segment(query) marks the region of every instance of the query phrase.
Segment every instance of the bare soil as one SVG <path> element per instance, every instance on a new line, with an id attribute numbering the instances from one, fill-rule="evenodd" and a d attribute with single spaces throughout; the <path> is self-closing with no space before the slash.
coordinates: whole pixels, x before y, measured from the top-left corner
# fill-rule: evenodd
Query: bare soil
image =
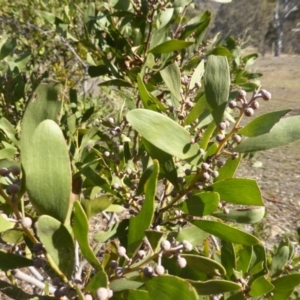
<path id="1" fill-rule="evenodd" d="M 257 227 L 260 237 L 271 246 L 284 236 L 288 236 L 293 240 L 297 240 L 296 230 L 300 225 L 300 140 L 288 145 L 280 147 L 263 152 L 257 152 L 254 157 L 250 160 L 242 162 L 236 175 L 239 177 L 253 178 L 257 180 L 262 192 L 265 202 L 267 212 L 265 220 L 260 223 Z M 251 69 L 264 74 L 261 80 L 262 87 L 272 93 L 272 100 L 268 102 L 261 101 L 261 107 L 258 113 L 260 114 L 276 110 L 286 109 L 288 108 L 293 109 L 289 115 L 300 115 L 300 57 L 283 55 L 279 59 L 271 56 L 260 57 Z"/>

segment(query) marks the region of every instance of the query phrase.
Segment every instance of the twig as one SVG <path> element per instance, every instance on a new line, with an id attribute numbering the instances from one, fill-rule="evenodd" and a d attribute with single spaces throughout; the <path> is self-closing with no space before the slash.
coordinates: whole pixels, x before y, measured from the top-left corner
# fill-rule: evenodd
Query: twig
<path id="1" fill-rule="evenodd" d="M 19 270 L 14 270 L 13 274 L 15 278 L 17 278 L 35 286 L 43 290 L 45 289 L 46 285 L 46 284 L 35 278 L 26 274 Z M 56 289 L 50 284 L 49 285 L 49 291 L 52 295 L 54 293 Z"/>

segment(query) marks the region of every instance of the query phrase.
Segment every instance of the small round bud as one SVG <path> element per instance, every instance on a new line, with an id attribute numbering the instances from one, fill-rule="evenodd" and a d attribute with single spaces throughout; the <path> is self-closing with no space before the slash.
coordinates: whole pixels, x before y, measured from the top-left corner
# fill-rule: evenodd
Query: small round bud
<path id="1" fill-rule="evenodd" d="M 248 117 L 253 116 L 254 112 L 253 108 L 249 107 L 247 108 L 246 108 L 244 113 L 246 117 L 247 116 Z"/>
<path id="2" fill-rule="evenodd" d="M 112 185 L 113 189 L 118 190 L 120 187 L 121 186 L 117 183 L 115 183 Z"/>
<path id="3" fill-rule="evenodd" d="M 144 276 L 148 277 L 152 277 L 154 271 L 152 267 L 148 266 L 149 267 L 145 267 L 143 270 Z"/>
<path id="4" fill-rule="evenodd" d="M 114 130 L 118 133 L 122 132 L 121 131 L 121 130 L 119 126 L 115 127 Z"/>
<path id="5" fill-rule="evenodd" d="M 3 176 L 8 176 L 10 174 L 10 170 L 9 170 L 6 168 L 1 168 L 0 171 L 0 175 Z"/>
<path id="6" fill-rule="evenodd" d="M 160 245 L 161 249 L 165 251 L 167 251 L 171 249 L 171 243 L 167 240 L 163 240 Z"/>
<path id="7" fill-rule="evenodd" d="M 178 193 L 176 190 L 172 190 L 170 194 L 172 198 L 173 197 L 175 197 L 179 194 Z"/>
<path id="8" fill-rule="evenodd" d="M 112 269 L 116 269 L 118 266 L 118 265 L 117 261 L 113 260 L 112 259 L 109 263 L 110 268 Z"/>
<path id="9" fill-rule="evenodd" d="M 124 269 L 121 267 L 117 267 L 115 270 L 115 275 L 118 277 L 122 277 L 124 273 Z"/>
<path id="10" fill-rule="evenodd" d="M 253 108 L 255 110 L 259 108 L 259 102 L 255 100 L 255 102 L 254 100 L 251 104 L 251 108 Z"/>
<path id="11" fill-rule="evenodd" d="M 105 151 L 104 154 L 104 156 L 109 157 L 110 156 L 110 152 L 109 151 Z"/>
<path id="12" fill-rule="evenodd" d="M 211 175 L 212 175 L 213 178 L 217 178 L 219 176 L 219 172 L 216 170 L 214 170 Z"/>
<path id="13" fill-rule="evenodd" d="M 195 85 L 196 88 L 201 88 L 202 84 L 201 86 L 201 82 L 196 82 Z"/>
<path id="14" fill-rule="evenodd" d="M 199 190 L 203 190 L 203 184 L 201 183 L 196 183 L 196 188 Z"/>
<path id="15" fill-rule="evenodd" d="M 31 227 L 32 223 L 32 219 L 28 217 L 24 217 L 21 221 L 21 225 L 25 228 L 27 228 Z"/>
<path id="16" fill-rule="evenodd" d="M 158 275 L 163 275 L 165 271 L 165 268 L 161 265 L 157 265 L 154 270 L 154 272 Z"/>
<path id="17" fill-rule="evenodd" d="M 17 194 L 20 190 L 20 189 L 19 185 L 15 184 L 12 184 L 8 186 L 6 190 L 6 191 L 8 195 L 12 195 Z"/>
<path id="18" fill-rule="evenodd" d="M 262 95 L 263 100 L 268 101 L 271 99 L 271 93 L 264 89 L 261 89 L 260 92 Z"/>
<path id="19" fill-rule="evenodd" d="M 225 135 L 221 134 L 217 134 L 216 136 L 216 140 L 219 142 L 221 142 L 223 139 L 224 141 Z"/>
<path id="20" fill-rule="evenodd" d="M 240 135 L 236 134 L 235 133 L 232 137 L 233 141 L 237 143 L 240 143 L 242 139 Z"/>
<path id="21" fill-rule="evenodd" d="M 108 117 L 108 122 L 112 124 L 114 124 L 114 120 L 111 116 L 109 119 Z"/>
<path id="22" fill-rule="evenodd" d="M 189 79 L 185 74 L 182 78 L 181 76 L 181 83 L 184 85 L 188 85 L 190 80 Z"/>
<path id="23" fill-rule="evenodd" d="M 178 115 L 178 119 L 181 120 L 182 120 L 186 117 L 185 116 L 183 113 L 179 113 Z"/>
<path id="24" fill-rule="evenodd" d="M 189 169 L 185 169 L 185 175 L 188 175 L 186 176 L 191 175 L 192 171 Z"/>
<path id="25" fill-rule="evenodd" d="M 177 181 L 179 184 L 184 184 L 185 182 L 185 178 L 181 177 L 179 177 L 178 176 Z"/>
<path id="26" fill-rule="evenodd" d="M 237 106 L 237 102 L 235 100 L 231 100 L 231 102 L 230 100 L 228 104 L 229 108 L 233 109 Z"/>
<path id="27" fill-rule="evenodd" d="M 210 165 L 209 164 L 204 162 L 204 164 L 203 162 L 201 166 L 202 170 L 206 170 L 205 171 L 210 169 Z"/>
<path id="28" fill-rule="evenodd" d="M 93 300 L 93 298 L 91 294 L 85 294 L 84 296 L 84 300 Z"/>
<path id="29" fill-rule="evenodd" d="M 61 279 L 59 277 L 56 277 L 52 278 L 52 285 L 55 286 L 60 286 L 62 283 Z"/>
<path id="30" fill-rule="evenodd" d="M 245 90 L 240 90 L 237 95 L 236 98 L 237 100 L 246 99 L 246 96 L 247 94 Z"/>
<path id="31" fill-rule="evenodd" d="M 188 109 L 190 109 L 194 106 L 193 102 L 189 101 L 186 101 L 185 103 L 185 107 Z"/>
<path id="32" fill-rule="evenodd" d="M 139 250 L 137 253 L 137 255 L 139 259 L 143 259 L 146 255 L 146 252 L 143 250 Z"/>
<path id="33" fill-rule="evenodd" d="M 218 160 L 216 164 L 218 168 L 222 168 L 220 167 L 224 166 L 225 162 L 224 160 Z"/>
<path id="34" fill-rule="evenodd" d="M 224 130 L 228 127 L 227 126 L 226 122 L 223 121 L 219 123 L 218 126 L 219 130 Z"/>
<path id="35" fill-rule="evenodd" d="M 232 160 L 233 159 L 237 159 L 239 156 L 240 155 L 236 152 L 235 152 L 231 153 Z"/>
<path id="36" fill-rule="evenodd" d="M 126 255 L 126 251 L 125 247 L 121 246 L 120 246 L 117 251 L 118 255 L 122 257 Z"/>
<path id="37" fill-rule="evenodd" d="M 107 300 L 108 298 L 108 292 L 107 288 L 106 288 L 100 287 L 102 288 L 98 288 L 96 292 L 96 296 L 98 300 Z"/>
<path id="38" fill-rule="evenodd" d="M 229 208 L 225 207 L 223 209 L 224 214 L 229 214 L 230 211 Z"/>
<path id="39" fill-rule="evenodd" d="M 9 169 L 11 173 L 15 176 L 16 176 L 20 175 L 21 170 L 19 166 L 13 165 L 15 166 L 11 166 Z"/>
<path id="40" fill-rule="evenodd" d="M 45 262 L 44 261 L 42 258 L 37 257 L 33 259 L 33 264 L 35 268 L 41 268 L 43 267 Z"/>
<path id="41" fill-rule="evenodd" d="M 177 263 L 178 267 L 183 268 L 187 265 L 187 262 L 185 258 L 178 256 L 176 263 Z"/>
<path id="42" fill-rule="evenodd" d="M 36 253 L 44 250 L 43 244 L 41 243 L 38 243 L 34 244 L 31 250 L 33 251 L 31 252 L 36 252 Z"/>
<path id="43" fill-rule="evenodd" d="M 67 287 L 59 287 L 61 288 L 56 289 L 54 293 L 54 297 L 58 299 L 59 299 L 67 295 L 68 289 Z"/>
<path id="44" fill-rule="evenodd" d="M 111 298 L 113 295 L 113 290 L 109 289 L 108 290 L 108 298 Z"/>
<path id="45" fill-rule="evenodd" d="M 210 176 L 211 175 L 207 172 L 203 172 L 202 176 L 204 180 L 209 180 Z"/>
<path id="46" fill-rule="evenodd" d="M 183 246 L 183 250 L 187 251 L 191 251 L 193 248 L 192 244 L 188 241 L 187 240 L 183 240 L 181 243 Z"/>

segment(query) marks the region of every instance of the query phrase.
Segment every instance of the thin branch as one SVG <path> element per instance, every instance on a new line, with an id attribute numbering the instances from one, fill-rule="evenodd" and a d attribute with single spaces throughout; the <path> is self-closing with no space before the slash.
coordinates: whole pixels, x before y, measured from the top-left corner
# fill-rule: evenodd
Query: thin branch
<path id="1" fill-rule="evenodd" d="M 26 282 L 35 286 L 43 290 L 46 288 L 46 284 L 35 278 L 26 274 L 19 270 L 15 270 L 13 273 L 13 275 L 14 277 Z M 56 288 L 49 284 L 49 291 L 52 295 L 55 292 Z"/>

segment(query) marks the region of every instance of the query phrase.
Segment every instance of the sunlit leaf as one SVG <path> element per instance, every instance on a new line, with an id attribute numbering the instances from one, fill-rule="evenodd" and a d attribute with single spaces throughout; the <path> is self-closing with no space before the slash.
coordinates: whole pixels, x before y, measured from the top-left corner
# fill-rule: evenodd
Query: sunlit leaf
<path id="1" fill-rule="evenodd" d="M 192 45 L 194 43 L 192 42 L 186 42 L 182 40 L 178 40 L 172 39 L 174 40 L 167 41 L 149 50 L 150 53 L 157 54 L 167 53 L 179 50 L 184 49 Z"/>
<path id="2" fill-rule="evenodd" d="M 253 137 L 261 135 L 270 132 L 275 124 L 280 121 L 281 118 L 291 111 L 289 108 L 288 110 L 284 110 L 268 113 L 263 115 L 256 118 L 241 129 L 237 132 L 240 134 L 249 137 Z"/>
<path id="3" fill-rule="evenodd" d="M 209 191 L 213 191 L 219 193 L 221 199 L 224 201 L 236 204 L 251 205 L 260 206 L 264 206 L 260 190 L 256 181 L 251 179 L 237 178 L 227 178 L 229 179 L 222 180 L 205 187 L 205 190 Z"/>
<path id="4" fill-rule="evenodd" d="M 224 240 L 230 242 L 237 244 L 248 245 L 254 245 L 259 243 L 260 241 L 254 236 L 225 224 L 219 222 L 207 220 L 198 220 L 196 221 L 192 221 L 191 223 L 203 230 Z"/>
<path id="5" fill-rule="evenodd" d="M 188 159 L 197 158 L 200 153 L 198 145 L 191 143 L 191 139 L 189 133 L 182 127 L 177 123 L 169 118 L 159 113 L 153 111 L 142 109 L 136 109 L 130 111 L 127 115 L 127 119 L 134 129 L 140 133 L 143 137 L 158 148 L 165 152 L 182 159 Z"/>

